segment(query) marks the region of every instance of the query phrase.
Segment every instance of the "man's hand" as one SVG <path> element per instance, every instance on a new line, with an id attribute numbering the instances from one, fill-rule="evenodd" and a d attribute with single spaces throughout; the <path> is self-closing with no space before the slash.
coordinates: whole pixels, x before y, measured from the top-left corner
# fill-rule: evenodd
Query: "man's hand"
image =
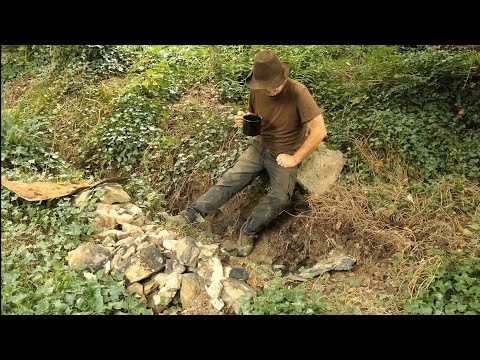
<path id="1" fill-rule="evenodd" d="M 243 116 L 247 114 L 242 111 L 238 111 L 237 115 L 234 116 L 233 119 L 235 123 L 238 128 L 242 128 L 243 126 Z"/>
<path id="2" fill-rule="evenodd" d="M 281 154 L 277 156 L 276 160 L 278 164 L 279 165 L 283 167 L 288 168 L 294 167 L 299 164 L 298 163 L 294 156 L 295 155 Z"/>

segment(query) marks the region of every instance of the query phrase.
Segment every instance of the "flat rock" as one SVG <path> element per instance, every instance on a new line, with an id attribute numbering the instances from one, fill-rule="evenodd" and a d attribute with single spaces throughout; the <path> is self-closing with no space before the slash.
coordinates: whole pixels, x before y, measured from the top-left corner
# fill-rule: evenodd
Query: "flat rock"
<path id="1" fill-rule="evenodd" d="M 157 248 L 152 246 L 141 250 L 132 256 L 128 260 L 128 264 L 125 271 L 125 275 L 131 283 L 139 281 L 146 278 L 159 271 L 163 269 L 165 265 L 165 260 L 162 254 Z"/>
<path id="2" fill-rule="evenodd" d="M 91 243 L 84 243 L 71 252 L 69 253 L 70 257 L 68 261 L 69 266 L 74 269 L 77 269 L 84 265 L 87 265 L 96 268 L 102 267 L 108 261 L 112 254 L 107 250 L 103 246 Z"/>

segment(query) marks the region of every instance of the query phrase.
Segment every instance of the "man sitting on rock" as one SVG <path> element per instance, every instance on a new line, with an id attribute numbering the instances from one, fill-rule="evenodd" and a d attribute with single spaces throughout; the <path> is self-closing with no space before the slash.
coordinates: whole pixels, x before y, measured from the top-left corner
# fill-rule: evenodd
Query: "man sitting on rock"
<path id="1" fill-rule="evenodd" d="M 289 63 L 282 63 L 273 51 L 260 51 L 256 55 L 252 70 L 246 79 L 246 85 L 250 88 L 249 113 L 239 111 L 233 119 L 237 127 L 243 127 L 243 115 L 256 114 L 262 117 L 261 132 L 231 168 L 225 172 L 219 182 L 178 215 L 165 217 L 178 224 L 189 224 L 197 222 L 216 211 L 232 197 L 247 186 L 265 169 L 270 177 L 271 188 L 267 195 L 263 197 L 250 216 L 241 228 L 238 240 L 223 243 L 222 248 L 238 256 L 247 256 L 252 250 L 258 234 L 265 226 L 279 215 L 291 199 L 296 181 L 299 164 L 313 152 L 323 140 L 327 133 L 322 113 L 309 91 L 303 84 L 289 78 L 290 67 Z M 307 126 L 311 133 L 306 137 Z"/>

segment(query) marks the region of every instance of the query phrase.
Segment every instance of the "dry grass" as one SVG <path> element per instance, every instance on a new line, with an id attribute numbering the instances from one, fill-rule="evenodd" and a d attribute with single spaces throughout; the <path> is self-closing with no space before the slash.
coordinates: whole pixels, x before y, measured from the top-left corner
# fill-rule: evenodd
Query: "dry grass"
<path id="1" fill-rule="evenodd" d="M 4 105 L 6 109 L 10 109 L 15 107 L 18 103 L 21 97 L 31 86 L 32 79 L 31 75 L 25 75 L 25 76 L 10 83 L 6 92 L 6 96 Z"/>
<path id="2" fill-rule="evenodd" d="M 421 291 L 428 288 L 433 281 L 441 260 L 440 256 L 429 253 L 431 248 L 453 251 L 458 250 L 469 250 L 471 256 L 480 256 L 480 234 L 476 232 L 464 233 L 465 227 L 475 221 L 473 217 L 480 209 L 480 186 L 461 179 L 449 180 L 440 180 L 433 186 L 422 191 L 414 191 L 408 178 L 385 172 L 381 176 L 388 177 L 388 181 L 370 185 L 359 182 L 346 185 L 335 185 L 330 193 L 316 197 L 310 196 L 298 201 L 285 217 L 275 225 L 268 235 L 268 246 L 275 249 L 277 261 L 287 263 L 293 259 L 304 259 L 309 261 L 296 262 L 294 268 L 300 265 L 311 265 L 334 249 L 340 248 L 346 253 L 355 257 L 358 263 L 351 278 L 341 273 L 334 274 L 330 277 L 311 280 L 306 284 L 311 291 L 322 290 L 328 300 L 334 303 L 334 311 L 348 313 L 352 307 L 369 314 L 402 314 L 404 300 L 415 300 Z M 350 282 L 356 279 L 361 282 L 362 286 L 352 286 Z M 465 212 L 461 209 L 474 209 Z"/>

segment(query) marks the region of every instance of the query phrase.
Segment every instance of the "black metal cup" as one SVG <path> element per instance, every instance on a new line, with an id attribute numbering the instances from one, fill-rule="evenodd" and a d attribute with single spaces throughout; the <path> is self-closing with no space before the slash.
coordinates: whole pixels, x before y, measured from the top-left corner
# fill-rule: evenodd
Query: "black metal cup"
<path id="1" fill-rule="evenodd" d="M 243 134 L 244 134 L 248 136 L 256 136 L 260 134 L 261 130 L 261 125 L 262 117 L 258 115 L 254 114 L 248 114 L 250 115 L 245 115 L 243 118 Z"/>

